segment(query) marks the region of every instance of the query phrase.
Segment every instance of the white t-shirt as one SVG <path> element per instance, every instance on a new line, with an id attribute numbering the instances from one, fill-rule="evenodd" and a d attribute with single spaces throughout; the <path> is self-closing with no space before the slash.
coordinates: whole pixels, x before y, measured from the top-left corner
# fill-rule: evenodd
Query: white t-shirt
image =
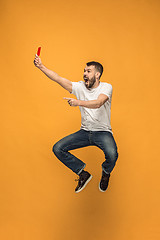
<path id="1" fill-rule="evenodd" d="M 96 100 L 100 94 L 104 94 L 108 96 L 110 98 L 99 108 L 94 109 L 83 107 L 78 107 L 80 108 L 81 116 L 81 129 L 83 129 L 89 131 L 110 131 L 112 134 L 112 131 L 110 123 L 111 107 L 112 91 L 112 85 L 108 83 L 102 82 L 101 81 L 97 88 L 90 89 L 90 90 L 86 88 L 85 84 L 82 80 L 78 82 L 72 82 L 72 94 L 74 94 L 78 100 L 82 100 L 87 101 L 92 100 Z"/>

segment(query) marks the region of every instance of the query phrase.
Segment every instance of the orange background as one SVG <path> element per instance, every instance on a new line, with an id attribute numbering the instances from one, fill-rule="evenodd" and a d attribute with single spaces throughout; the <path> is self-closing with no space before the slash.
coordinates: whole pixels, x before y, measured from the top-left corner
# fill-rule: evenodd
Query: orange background
<path id="1" fill-rule="evenodd" d="M 79 239 L 96 240 L 106 239 L 115 240 L 156 240 L 160 239 L 160 217 L 159 150 L 160 110 L 159 106 L 160 50 L 160 36 L 159 32 L 160 14 L 160 0 L 121 0 L 77 1 L 38 0 L 34 1 L 6 0 L 0 2 L 1 51 L 0 55 L 1 77 L 1 93 L 0 97 L 1 109 L 1 125 L 0 200 L 0 239 L 7 240 L 66 240 Z M 80 113 L 78 108 L 72 108 L 64 101 L 62 97 L 73 96 L 49 79 L 33 65 L 34 56 L 39 46 L 42 46 L 41 59 L 46 66 L 62 76 L 74 81 L 82 80 L 83 71 L 86 62 L 94 60 L 103 64 L 104 70 L 102 80 L 111 83 L 113 87 L 111 122 L 114 135 L 119 151 L 119 158 L 112 174 L 108 191 L 104 193 L 99 192 L 98 185 L 101 174 L 101 164 L 103 160 L 103 153 L 95 147 L 90 147 L 73 151 L 77 156 L 87 163 L 87 168 L 93 175 L 93 179 L 84 191 L 78 194 L 74 193 L 76 175 L 59 162 L 53 154 L 52 149 L 53 144 L 63 137 L 80 129 Z"/>

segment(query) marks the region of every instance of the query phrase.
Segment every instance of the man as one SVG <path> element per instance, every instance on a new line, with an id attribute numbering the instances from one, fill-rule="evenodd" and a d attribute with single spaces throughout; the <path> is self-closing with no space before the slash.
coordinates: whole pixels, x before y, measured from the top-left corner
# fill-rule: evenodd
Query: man
<path id="1" fill-rule="evenodd" d="M 114 167 L 118 156 L 117 147 L 113 135 L 110 123 L 110 116 L 112 93 L 112 86 L 108 83 L 100 82 L 100 78 L 103 72 L 103 67 L 100 63 L 96 62 L 88 62 L 85 67 L 83 77 L 84 81 L 76 82 L 72 82 L 65 78 L 61 77 L 56 73 L 49 69 L 43 65 L 40 58 L 36 55 L 34 62 L 35 66 L 39 68 L 45 75 L 62 86 L 65 89 L 76 96 L 77 99 L 71 98 L 65 98 L 68 102 L 70 106 L 74 107 L 79 106 L 81 113 L 81 129 L 78 131 L 70 135 L 65 137 L 56 143 L 53 147 L 53 151 L 57 158 L 64 164 L 79 176 L 78 184 L 75 190 L 76 193 L 80 192 L 87 184 L 91 180 L 92 176 L 90 173 L 84 170 L 86 164 L 68 151 L 88 146 L 96 146 L 103 151 L 105 156 L 105 160 L 102 164 L 102 176 L 99 185 L 99 189 L 101 192 L 105 192 L 108 186 L 110 174 Z"/>

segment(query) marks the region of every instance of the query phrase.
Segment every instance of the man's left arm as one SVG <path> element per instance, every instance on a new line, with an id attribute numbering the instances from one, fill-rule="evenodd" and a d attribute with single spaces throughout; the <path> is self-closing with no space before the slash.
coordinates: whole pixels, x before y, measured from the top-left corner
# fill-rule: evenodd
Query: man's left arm
<path id="1" fill-rule="evenodd" d="M 88 108 L 97 109 L 95 108 L 100 108 L 109 98 L 108 96 L 104 94 L 100 94 L 96 100 L 88 100 L 90 101 L 79 100 L 71 98 L 63 98 L 67 100 L 70 106 L 79 106 Z"/>

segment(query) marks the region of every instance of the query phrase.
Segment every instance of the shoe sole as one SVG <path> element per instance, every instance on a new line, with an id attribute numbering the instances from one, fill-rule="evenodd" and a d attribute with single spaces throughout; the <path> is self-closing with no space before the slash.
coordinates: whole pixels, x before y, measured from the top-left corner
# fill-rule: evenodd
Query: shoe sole
<path id="1" fill-rule="evenodd" d="M 92 178 L 92 174 L 85 183 L 82 188 L 74 192 L 77 193 L 78 193 L 83 190 Z"/>

